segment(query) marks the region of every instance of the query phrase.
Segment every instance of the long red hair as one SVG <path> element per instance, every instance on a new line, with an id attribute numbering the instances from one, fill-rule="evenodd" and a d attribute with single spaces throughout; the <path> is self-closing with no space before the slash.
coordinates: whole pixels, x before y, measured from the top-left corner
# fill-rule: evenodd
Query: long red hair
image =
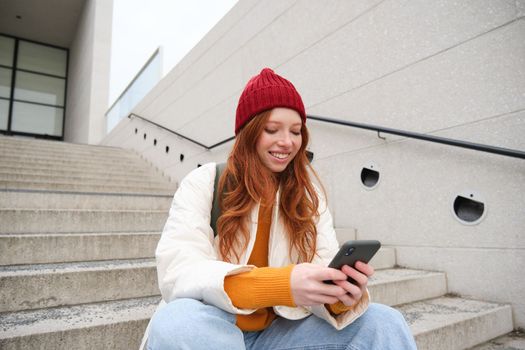
<path id="1" fill-rule="evenodd" d="M 251 211 L 257 203 L 268 206 L 273 204 L 277 190 L 280 185 L 280 211 L 288 237 L 290 249 L 289 253 L 291 258 L 292 250 L 296 251 L 301 262 L 309 262 L 315 257 L 317 229 L 314 221 L 318 215 L 319 198 L 310 178 L 310 171 L 320 184 L 318 176 L 311 167 L 306 155 L 306 149 L 309 139 L 308 131 L 304 123 L 301 129 L 302 143 L 299 151 L 283 172 L 279 174 L 274 174 L 261 162 L 256 150 L 256 142 L 263 131 L 272 111 L 266 111 L 256 116 L 239 132 L 223 173 L 220 178 L 218 192 L 222 194 L 220 201 L 221 215 L 217 221 L 217 227 L 219 239 L 219 251 L 223 259 L 227 261 L 239 261 L 241 253 L 247 249 L 250 235 L 248 225 Z"/>

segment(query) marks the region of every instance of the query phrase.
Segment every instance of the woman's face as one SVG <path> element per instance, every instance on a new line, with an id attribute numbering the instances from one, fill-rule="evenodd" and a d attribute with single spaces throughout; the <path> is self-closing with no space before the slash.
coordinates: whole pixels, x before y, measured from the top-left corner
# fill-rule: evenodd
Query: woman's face
<path id="1" fill-rule="evenodd" d="M 292 109 L 284 108 L 274 108 L 271 112 L 268 120 L 262 132 L 257 141 L 256 148 L 259 158 L 266 167 L 273 172 L 278 173 L 283 171 L 296 155 L 300 148 L 302 143 L 302 134 L 301 136 L 302 121 L 298 112 Z"/>

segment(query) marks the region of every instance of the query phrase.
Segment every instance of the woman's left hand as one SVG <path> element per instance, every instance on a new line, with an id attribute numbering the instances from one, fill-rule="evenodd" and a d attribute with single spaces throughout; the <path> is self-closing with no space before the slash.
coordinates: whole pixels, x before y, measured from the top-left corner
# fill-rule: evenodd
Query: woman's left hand
<path id="1" fill-rule="evenodd" d="M 359 261 L 355 264 L 355 268 L 346 265 L 340 270 L 343 272 L 349 277 L 356 281 L 356 285 L 346 280 L 334 280 L 334 283 L 347 291 L 347 294 L 346 294 L 337 298 L 348 307 L 358 302 L 361 298 L 366 289 L 369 277 L 373 275 L 374 271 L 373 267 L 370 265 Z"/>

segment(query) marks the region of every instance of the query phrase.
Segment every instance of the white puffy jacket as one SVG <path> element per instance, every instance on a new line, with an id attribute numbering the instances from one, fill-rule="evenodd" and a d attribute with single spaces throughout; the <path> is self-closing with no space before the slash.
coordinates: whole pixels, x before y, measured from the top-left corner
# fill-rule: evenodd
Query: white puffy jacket
<path id="1" fill-rule="evenodd" d="M 251 314 L 255 309 L 239 309 L 234 306 L 224 289 L 224 277 L 248 271 L 256 267 L 247 264 L 255 242 L 259 205 L 253 209 L 249 223 L 250 239 L 247 250 L 242 254 L 238 265 L 219 260 L 218 249 L 210 223 L 216 168 L 216 163 L 208 163 L 194 170 L 184 178 L 174 196 L 168 218 L 156 251 L 158 279 L 163 301 L 159 307 L 177 298 L 190 298 L 202 301 L 234 314 Z M 277 306 L 273 308 L 276 314 L 287 319 L 300 319 L 306 317 L 312 313 L 325 320 L 337 329 L 342 329 L 364 313 L 369 303 L 368 291 L 353 309 L 334 318 L 323 305 L 308 307 L 295 307 Z M 320 196 L 319 218 L 316 224 L 318 234 L 317 239 L 317 254 L 312 262 L 326 267 L 337 251 L 338 245 L 331 215 L 322 196 Z M 281 267 L 298 262 L 296 257 L 289 258 L 289 246 L 283 223 L 279 214 L 278 194 L 272 215 L 272 222 L 270 230 L 268 263 L 270 267 Z"/>

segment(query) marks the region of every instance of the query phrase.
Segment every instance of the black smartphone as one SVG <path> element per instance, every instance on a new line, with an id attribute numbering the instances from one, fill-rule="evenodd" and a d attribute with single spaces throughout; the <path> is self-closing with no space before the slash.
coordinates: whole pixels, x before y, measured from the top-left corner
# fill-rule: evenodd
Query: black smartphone
<path id="1" fill-rule="evenodd" d="M 368 263 L 380 248 L 382 244 L 376 240 L 359 240 L 357 241 L 348 241 L 343 244 L 338 252 L 328 266 L 332 268 L 341 269 L 345 264 L 353 267 L 357 261 L 361 261 L 365 263 Z M 355 282 L 352 278 L 348 277 L 348 282 L 355 284 Z M 331 281 L 325 281 L 325 283 L 334 283 Z"/>

